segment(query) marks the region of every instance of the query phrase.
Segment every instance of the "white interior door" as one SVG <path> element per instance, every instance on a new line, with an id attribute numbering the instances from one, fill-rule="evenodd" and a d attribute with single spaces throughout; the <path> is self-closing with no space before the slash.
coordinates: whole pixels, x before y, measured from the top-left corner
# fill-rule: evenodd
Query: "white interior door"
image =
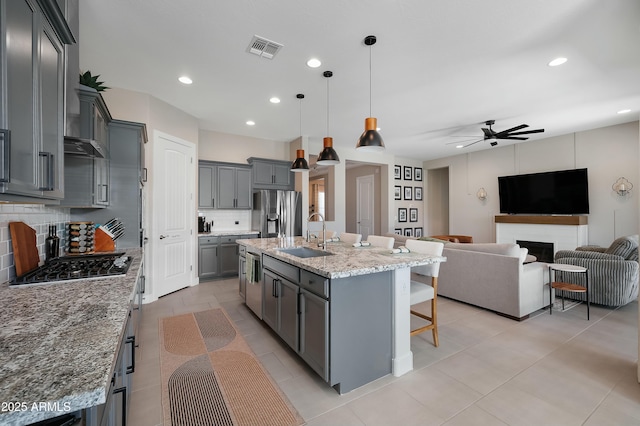
<path id="1" fill-rule="evenodd" d="M 151 237 L 152 246 L 153 290 L 155 297 L 159 297 L 191 285 L 194 271 L 193 236 L 193 228 L 196 215 L 194 202 L 195 146 L 188 142 L 157 132 L 154 139 L 153 188 L 152 212 L 153 216 L 153 233 Z"/>
<path id="2" fill-rule="evenodd" d="M 366 240 L 369 235 L 374 233 L 374 175 L 367 175 L 365 176 L 356 177 L 357 199 L 356 215 L 357 233 L 362 234 L 362 241 Z"/>

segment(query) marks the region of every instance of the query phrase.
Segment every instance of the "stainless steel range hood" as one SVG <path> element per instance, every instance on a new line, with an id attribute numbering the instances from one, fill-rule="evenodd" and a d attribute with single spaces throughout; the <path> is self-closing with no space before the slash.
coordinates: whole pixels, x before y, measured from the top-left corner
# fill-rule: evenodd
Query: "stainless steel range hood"
<path id="1" fill-rule="evenodd" d="M 79 138 L 77 137 L 65 136 L 64 141 L 64 154 L 95 158 L 105 158 L 107 155 L 105 148 L 100 145 L 97 141 L 88 139 Z"/>

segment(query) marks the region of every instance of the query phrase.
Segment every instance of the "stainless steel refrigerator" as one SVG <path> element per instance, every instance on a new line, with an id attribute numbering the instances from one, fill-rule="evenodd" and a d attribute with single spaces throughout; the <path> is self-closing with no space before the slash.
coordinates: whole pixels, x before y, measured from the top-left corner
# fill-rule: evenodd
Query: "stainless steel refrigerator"
<path id="1" fill-rule="evenodd" d="M 290 237 L 302 235 L 302 209 L 301 194 L 295 191 L 273 190 L 260 190 L 253 193 L 252 230 L 259 230 L 261 238 L 274 237 Z"/>

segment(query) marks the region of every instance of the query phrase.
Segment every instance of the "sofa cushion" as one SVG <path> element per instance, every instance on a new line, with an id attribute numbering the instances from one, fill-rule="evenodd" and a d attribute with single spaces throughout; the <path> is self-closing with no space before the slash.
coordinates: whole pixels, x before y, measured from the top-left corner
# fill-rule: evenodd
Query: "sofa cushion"
<path id="1" fill-rule="evenodd" d="M 619 255 L 625 259 L 630 260 L 635 257 L 637 260 L 638 240 L 632 237 L 627 236 L 616 239 L 605 251 L 606 255 L 607 254 Z"/>
<path id="2" fill-rule="evenodd" d="M 501 244 L 495 243 L 450 243 L 445 245 L 445 249 L 452 249 L 472 251 L 481 252 L 519 258 L 523 260 L 526 255 L 526 252 L 523 258 L 520 246 L 518 244 L 508 243 Z"/>

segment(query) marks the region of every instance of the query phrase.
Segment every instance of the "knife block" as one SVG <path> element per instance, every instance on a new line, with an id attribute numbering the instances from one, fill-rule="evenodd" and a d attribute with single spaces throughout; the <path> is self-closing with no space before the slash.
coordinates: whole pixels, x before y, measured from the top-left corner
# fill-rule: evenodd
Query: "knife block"
<path id="1" fill-rule="evenodd" d="M 95 233 L 95 240 L 94 238 L 95 250 L 97 252 L 104 252 L 115 251 L 115 241 L 105 232 L 101 228 L 96 228 Z"/>

